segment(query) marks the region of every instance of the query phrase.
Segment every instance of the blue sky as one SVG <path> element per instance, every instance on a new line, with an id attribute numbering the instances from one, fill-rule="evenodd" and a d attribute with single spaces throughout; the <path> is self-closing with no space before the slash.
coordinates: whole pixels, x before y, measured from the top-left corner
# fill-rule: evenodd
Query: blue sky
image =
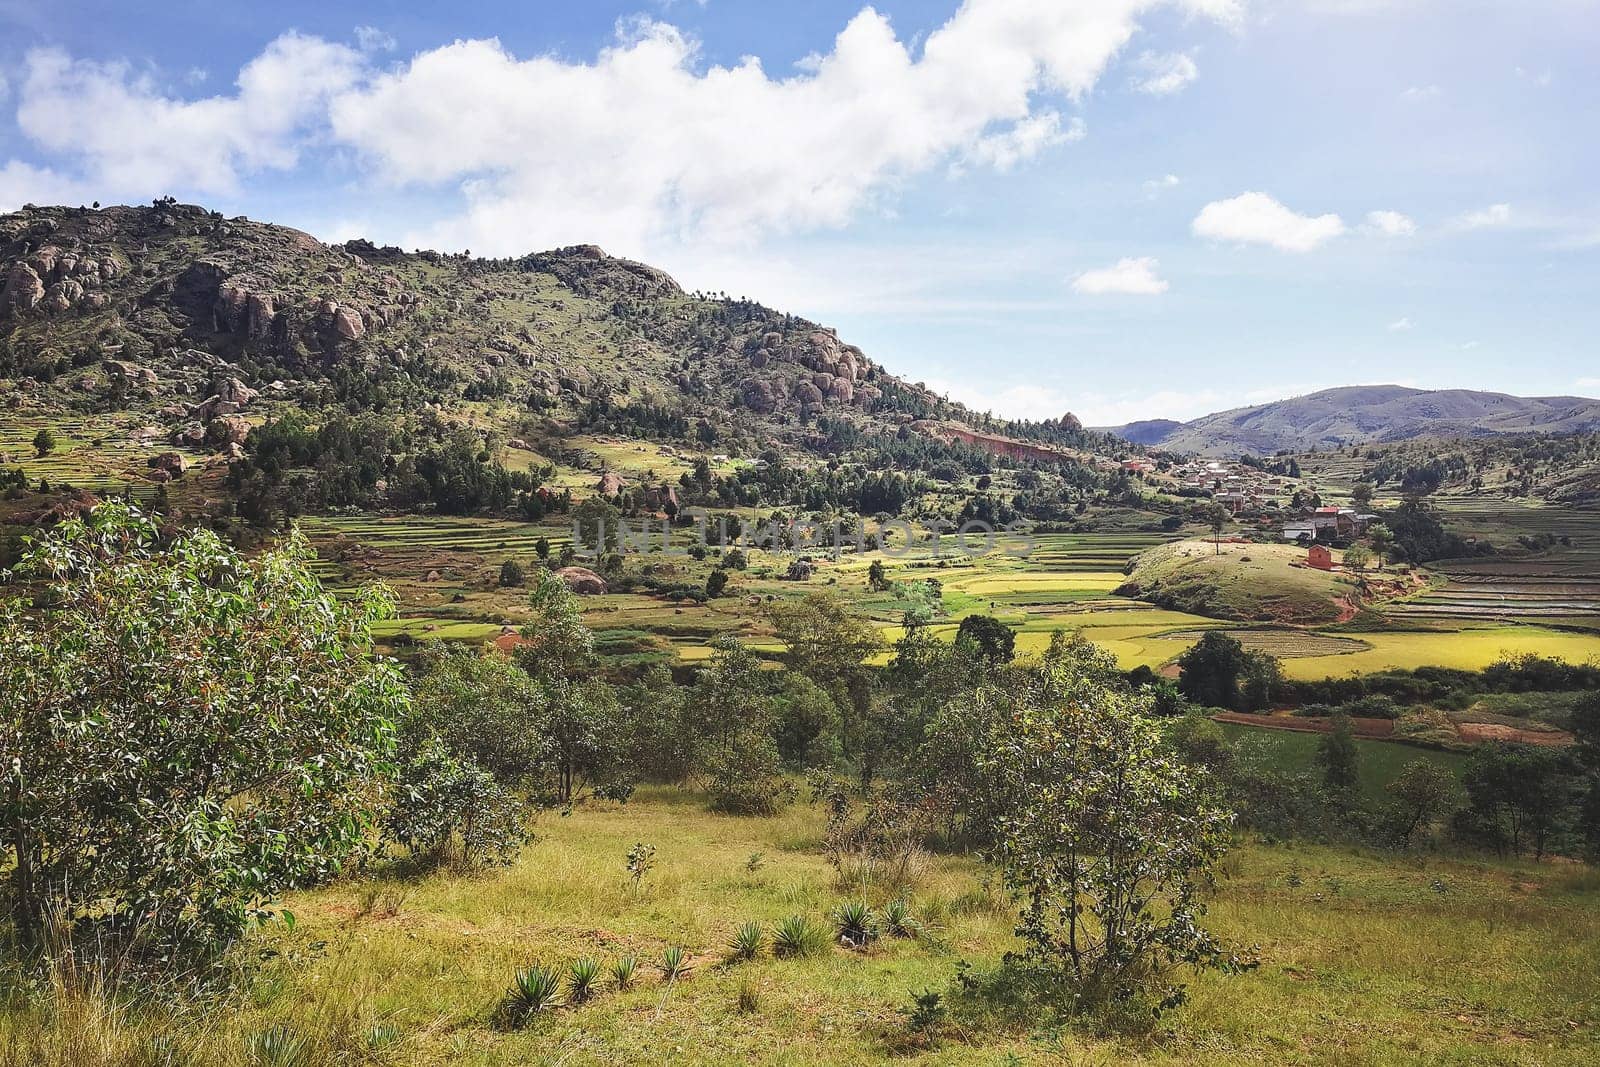
<path id="1" fill-rule="evenodd" d="M 1071 409 L 1093 424 L 1192 415 L 1340 384 L 1384 381 L 1538 394 L 1600 394 L 1600 67 L 1600 3 L 1595 0 L 1000 0 L 779 4 L 751 0 L 401 4 L 25 4 L 0 0 L 0 210 L 31 202 L 141 202 L 163 194 L 337 238 L 508 254 L 586 240 L 672 270 L 686 286 L 749 296 L 830 324 L 889 368 L 998 413 L 1045 418 Z"/>

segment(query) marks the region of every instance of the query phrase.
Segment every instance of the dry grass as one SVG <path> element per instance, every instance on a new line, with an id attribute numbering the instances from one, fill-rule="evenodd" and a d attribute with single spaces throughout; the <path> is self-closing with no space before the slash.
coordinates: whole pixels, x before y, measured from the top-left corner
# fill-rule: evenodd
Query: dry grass
<path id="1" fill-rule="evenodd" d="M 1600 1050 L 1600 880 L 1584 868 L 1246 844 L 1229 857 L 1211 922 L 1232 944 L 1258 944 L 1263 966 L 1244 977 L 1202 976 L 1191 983 L 1192 1003 L 1171 1016 L 1154 1039 L 1129 1043 L 1038 1027 L 952 1032 L 934 1048 L 906 1042 L 903 1012 L 912 990 L 947 988 L 959 959 L 990 965 L 1011 945 L 1011 911 L 972 859 L 930 855 L 911 904 L 937 936 L 881 940 L 864 954 L 834 948 L 814 958 L 721 965 L 728 938 L 746 920 L 773 925 L 796 913 L 821 923 L 844 896 L 821 852 L 822 812 L 801 806 L 769 820 L 709 815 L 695 795 L 648 789 L 628 807 L 591 808 L 543 825 L 547 834 L 511 869 L 472 877 L 440 874 L 409 882 L 385 874 L 294 897 L 298 928 L 265 932 L 261 942 L 282 953 L 227 1001 L 194 1009 L 115 1008 L 94 984 L 44 983 L 26 994 L 14 987 L 0 1014 L 0 1063 L 37 1067 L 166 1062 L 251 1064 L 250 1039 L 278 1026 L 304 1044 L 295 1063 L 448 1064 L 674 1062 L 853 1063 L 917 1056 L 924 1063 L 1078 1062 L 1092 1063 L 1593 1063 Z M 631 991 L 605 990 L 580 1008 L 563 1008 L 519 1033 L 495 1029 L 490 1019 L 515 970 L 536 961 L 563 969 L 578 957 L 660 959 L 666 946 L 682 943 L 694 962 L 690 975 L 668 984 L 647 966 Z M 637 893 L 630 890 L 624 855 L 640 839 L 658 847 L 658 862 Z"/>

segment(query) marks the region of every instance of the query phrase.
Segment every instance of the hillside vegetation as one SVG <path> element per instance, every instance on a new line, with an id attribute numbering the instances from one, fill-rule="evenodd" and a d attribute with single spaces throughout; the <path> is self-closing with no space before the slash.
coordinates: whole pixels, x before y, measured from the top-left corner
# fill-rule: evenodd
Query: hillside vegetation
<path id="1" fill-rule="evenodd" d="M 1350 618 L 1356 611 L 1359 582 L 1350 576 L 1306 566 L 1306 550 L 1301 546 L 1195 540 L 1176 541 L 1147 551 L 1138 558 L 1120 592 L 1145 599 L 1172 610 L 1226 620 L 1304 624 L 1330 623 Z"/>

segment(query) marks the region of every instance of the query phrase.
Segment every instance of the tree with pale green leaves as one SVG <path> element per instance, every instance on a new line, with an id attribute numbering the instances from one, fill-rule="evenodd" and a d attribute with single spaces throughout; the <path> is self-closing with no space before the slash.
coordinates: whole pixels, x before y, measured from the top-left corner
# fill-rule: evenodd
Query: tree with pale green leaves
<path id="1" fill-rule="evenodd" d="M 6 753 L 0 797 L 0 871 L 5 871 L 4 904 L 24 945 L 41 947 L 48 923 L 66 926 L 171 966 L 218 952 L 275 911 L 273 901 L 284 891 L 331 878 L 368 843 L 390 777 L 397 720 L 406 715 L 410 697 L 396 666 L 373 655 L 371 625 L 392 612 L 389 596 L 375 589 L 347 599 L 324 590 L 311 568 L 314 552 L 298 532 L 255 558 L 243 558 L 209 530 L 183 534 L 164 544 L 152 522 L 128 504 L 105 503 L 84 519 L 67 519 L 29 549 L 16 571 L 25 585 L 0 600 L 0 751 Z"/>
<path id="2" fill-rule="evenodd" d="M 1004 727 L 979 734 L 979 766 L 989 780 L 994 815 L 990 853 L 1021 906 L 1017 931 L 1027 947 L 1014 964 L 1042 995 L 1070 1013 L 1109 1010 L 1145 1017 L 1185 998 L 1174 972 L 1181 967 L 1230 969 L 1242 966 L 1202 925 L 1213 869 L 1228 846 L 1232 817 L 1218 802 L 1206 768 L 1172 753 L 1143 699 L 1120 681 L 1114 661 L 1094 647 L 1064 642 L 1052 648 L 1026 685 L 981 691 L 980 701 L 1001 701 Z"/>

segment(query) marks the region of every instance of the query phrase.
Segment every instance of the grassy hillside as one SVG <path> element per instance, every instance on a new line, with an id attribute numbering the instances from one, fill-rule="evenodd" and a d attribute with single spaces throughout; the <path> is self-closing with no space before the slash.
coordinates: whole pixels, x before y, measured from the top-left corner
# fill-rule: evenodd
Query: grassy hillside
<path id="1" fill-rule="evenodd" d="M 927 1050 L 907 1036 L 904 1013 L 913 990 L 949 988 L 958 961 L 985 968 L 1012 946 L 1011 913 L 968 858 L 934 856 L 912 894 L 914 910 L 931 924 L 922 940 L 886 940 L 865 954 L 832 947 L 813 960 L 724 964 L 725 944 L 739 923 L 805 913 L 819 921 L 848 894 L 819 853 L 822 813 L 806 806 L 769 820 L 707 815 L 697 795 L 650 789 L 626 807 L 590 808 L 543 823 L 544 837 L 511 869 L 469 878 L 384 872 L 290 899 L 298 926 L 267 933 L 261 946 L 281 953 L 239 999 L 170 1031 L 160 1008 L 95 1021 L 0 1011 L 0 1056 L 5 1063 L 53 1065 L 139 1061 L 164 1033 L 204 1064 L 245 1065 L 251 1036 L 279 1026 L 305 1042 L 304 1063 L 452 1064 L 661 1062 L 854 1063 L 878 1059 L 935 1064 L 1256 1062 L 1347 1065 L 1416 1062 L 1577 1065 L 1594 1062 L 1600 1016 L 1592 992 L 1600 946 L 1600 896 L 1593 872 L 1574 867 L 1379 855 L 1333 848 L 1245 843 L 1228 858 L 1210 913 L 1216 931 L 1232 944 L 1256 946 L 1262 965 L 1243 976 L 1203 975 L 1191 984 L 1192 1003 L 1168 1016 L 1155 1038 L 1134 1042 L 1002 1023 L 952 1024 L 937 1048 Z M 502 1033 L 488 1022 L 515 969 L 536 960 L 563 966 L 582 955 L 611 960 L 635 952 L 643 962 L 638 988 L 554 1012 L 525 1033 Z M 638 840 L 656 845 L 660 861 L 635 893 L 629 884 L 623 856 Z M 650 964 L 671 944 L 683 944 L 695 958 L 690 976 L 668 985 Z M 88 1027 L 100 1044 L 68 1047 L 61 1040 L 68 1026 Z"/>
<path id="2" fill-rule="evenodd" d="M 1310 624 L 1336 622 L 1354 615 L 1357 584 L 1347 576 L 1305 566 L 1305 549 L 1289 545 L 1220 543 L 1201 540 L 1188 540 L 1162 546 L 1140 556 L 1123 591 L 1175 610 L 1227 620 Z"/>

